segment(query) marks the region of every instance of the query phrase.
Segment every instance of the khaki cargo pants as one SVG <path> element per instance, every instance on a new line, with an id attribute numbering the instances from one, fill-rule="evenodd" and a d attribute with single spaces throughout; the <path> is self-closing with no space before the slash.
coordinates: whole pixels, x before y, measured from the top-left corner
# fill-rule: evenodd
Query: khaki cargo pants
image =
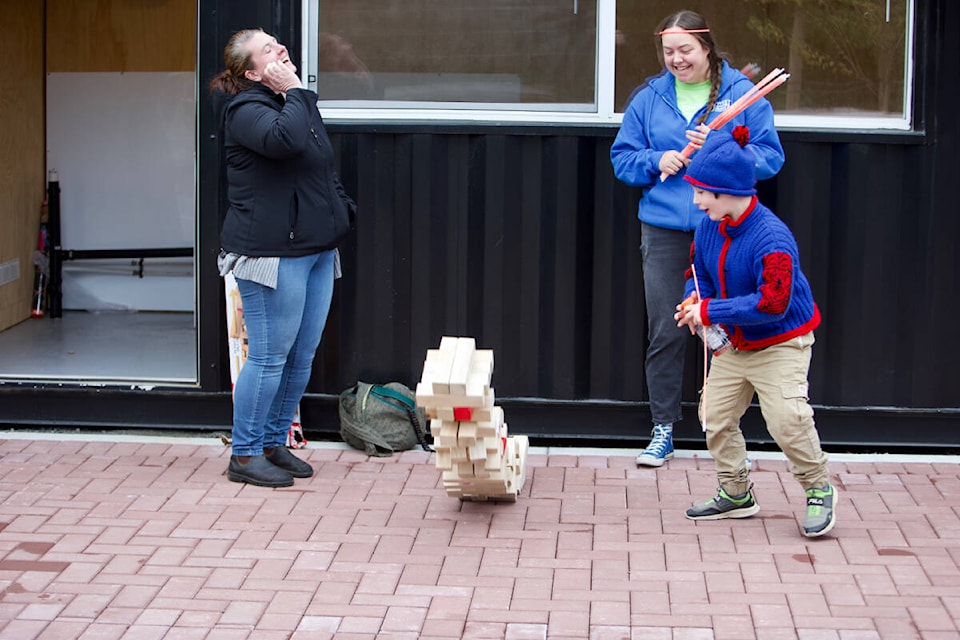
<path id="1" fill-rule="evenodd" d="M 814 338 L 813 332 L 782 343 L 754 351 L 739 351 L 732 349 L 712 358 L 699 409 L 701 424 L 705 425 L 707 447 L 714 459 L 719 482 L 728 495 L 735 496 L 745 493 L 750 485 L 746 459 L 746 446 L 740 426 L 740 420 L 756 393 L 768 432 L 791 463 L 791 471 L 803 488 L 822 487 L 829 482 L 827 455 L 822 451 L 811 408 L 808 402 L 808 374 Z"/>

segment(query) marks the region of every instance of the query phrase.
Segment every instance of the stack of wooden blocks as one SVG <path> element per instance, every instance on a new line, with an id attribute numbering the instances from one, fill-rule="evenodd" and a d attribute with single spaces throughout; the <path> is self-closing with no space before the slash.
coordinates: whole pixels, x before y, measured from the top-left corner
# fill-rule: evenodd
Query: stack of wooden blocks
<path id="1" fill-rule="evenodd" d="M 416 388 L 416 403 L 424 408 L 434 442 L 437 469 L 441 470 L 446 494 L 465 500 L 481 501 L 486 500 L 515 501 L 524 483 L 528 438 L 524 436 L 509 436 L 502 409 L 494 404 L 494 392 L 490 385 L 493 368 L 493 350 L 477 350 L 474 338 L 442 337 L 439 349 L 428 349 L 421 379 Z"/>

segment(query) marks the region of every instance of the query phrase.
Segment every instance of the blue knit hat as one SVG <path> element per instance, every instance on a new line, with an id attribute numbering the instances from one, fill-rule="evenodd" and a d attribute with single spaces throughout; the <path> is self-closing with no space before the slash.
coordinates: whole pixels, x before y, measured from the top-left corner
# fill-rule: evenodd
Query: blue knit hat
<path id="1" fill-rule="evenodd" d="M 709 133 L 701 149 L 697 151 L 687 169 L 684 179 L 696 187 L 710 192 L 741 196 L 756 195 L 755 160 L 753 153 L 745 147 L 749 140 L 749 129 L 742 125 L 734 128 L 732 133 L 721 129 Z"/>

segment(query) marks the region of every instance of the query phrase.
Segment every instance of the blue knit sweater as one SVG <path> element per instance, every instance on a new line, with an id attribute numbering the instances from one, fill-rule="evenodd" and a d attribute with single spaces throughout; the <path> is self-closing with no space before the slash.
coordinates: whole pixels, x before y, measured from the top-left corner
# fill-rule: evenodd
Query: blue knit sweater
<path id="1" fill-rule="evenodd" d="M 807 280 L 800 268 L 796 241 L 788 228 L 777 216 L 754 197 L 746 212 L 735 222 L 727 217 L 717 223 L 706 217 L 698 224 L 691 249 L 702 301 L 701 314 L 705 325 L 721 324 L 730 336 L 732 344 L 739 350 L 754 350 L 781 343 L 814 330 L 820 323 L 820 314 Z M 692 271 L 688 269 L 685 297 L 695 291 Z"/>

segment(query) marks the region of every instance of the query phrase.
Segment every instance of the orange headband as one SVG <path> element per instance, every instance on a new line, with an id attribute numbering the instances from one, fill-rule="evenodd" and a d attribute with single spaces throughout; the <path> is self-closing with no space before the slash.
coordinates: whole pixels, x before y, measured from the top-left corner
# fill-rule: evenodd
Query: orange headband
<path id="1" fill-rule="evenodd" d="M 696 29 L 686 29 L 679 27 L 674 26 L 654 34 L 660 36 L 671 34 L 698 33 L 705 33 L 710 32 L 710 28 Z"/>

